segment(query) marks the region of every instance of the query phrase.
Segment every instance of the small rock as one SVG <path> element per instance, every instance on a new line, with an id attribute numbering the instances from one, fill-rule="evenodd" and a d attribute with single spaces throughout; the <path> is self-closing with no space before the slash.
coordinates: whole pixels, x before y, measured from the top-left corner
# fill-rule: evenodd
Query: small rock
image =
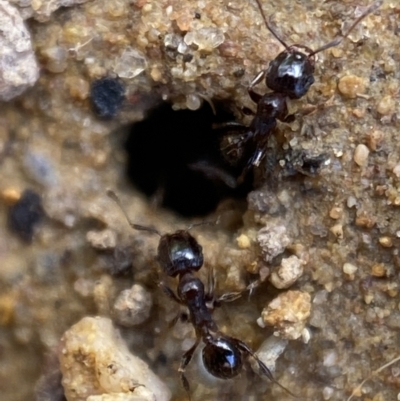
<path id="1" fill-rule="evenodd" d="M 171 397 L 170 391 L 164 383 L 151 371 L 146 363 L 136 356 L 131 354 L 119 334 L 113 327 L 110 319 L 101 317 L 85 317 L 64 333 L 61 342 L 62 346 L 59 354 L 60 366 L 63 377 L 62 382 L 68 401 L 85 401 L 92 396 L 102 397 L 93 400 L 131 400 L 130 396 L 135 394 L 141 386 L 147 390 L 147 396 L 142 400 L 163 401 L 168 401 Z M 124 395 L 126 398 L 117 398 Z M 122 395 L 117 397 L 114 393 Z M 115 395 L 116 398 L 108 398 Z"/>
<path id="2" fill-rule="evenodd" d="M 357 214 L 355 222 L 356 225 L 362 227 L 371 228 L 375 225 L 377 220 L 375 216 L 373 216 L 368 212 L 364 210 L 360 210 L 356 212 L 358 213 Z"/>
<path id="3" fill-rule="evenodd" d="M 279 357 L 285 350 L 289 340 L 283 339 L 275 336 L 271 336 L 265 340 L 260 346 L 255 353 L 256 353 L 260 360 L 273 372 L 275 369 L 276 362 Z M 258 371 L 258 363 L 257 365 L 253 359 L 251 362 L 253 370 Z"/>
<path id="4" fill-rule="evenodd" d="M 23 155 L 23 166 L 26 174 L 36 182 L 42 185 L 47 187 L 51 187 L 55 186 L 58 182 L 56 171 L 52 161 L 50 157 L 40 152 L 31 149 Z"/>
<path id="5" fill-rule="evenodd" d="M 369 152 L 370 152 L 367 146 L 363 144 L 360 144 L 356 147 L 353 158 L 356 164 L 361 167 L 367 165 L 368 161 Z"/>
<path id="6" fill-rule="evenodd" d="M 12 205 L 16 203 L 21 197 L 21 195 L 20 191 L 15 188 L 11 188 L 5 188 L 0 194 L 1 199 L 8 205 Z"/>
<path id="7" fill-rule="evenodd" d="M 262 250 L 263 255 L 266 262 L 272 261 L 275 257 L 284 252 L 285 248 L 289 245 L 291 241 L 289 237 L 286 233 L 286 225 L 278 223 L 274 224 L 270 222 L 267 226 L 258 231 L 257 236 L 257 240 Z"/>
<path id="8" fill-rule="evenodd" d="M 392 237 L 384 236 L 379 238 L 379 242 L 381 246 L 387 248 L 391 248 L 393 246 L 393 242 L 391 238 Z"/>
<path id="9" fill-rule="evenodd" d="M 323 389 L 322 396 L 323 394 L 323 399 L 327 401 L 328 400 L 331 398 L 334 393 L 334 389 L 331 387 L 325 386 Z"/>
<path id="10" fill-rule="evenodd" d="M 303 273 L 303 265 L 301 261 L 298 257 L 293 255 L 288 258 L 283 258 L 281 264 L 278 269 L 274 269 L 271 274 L 269 280 L 276 288 L 281 289 L 287 288 L 289 287 L 300 278 Z"/>
<path id="11" fill-rule="evenodd" d="M 199 50 L 210 51 L 217 47 L 223 43 L 225 39 L 224 34 L 219 28 L 211 27 L 200 28 L 200 29 L 196 31 L 190 31 L 186 34 L 184 38 L 184 42 L 189 46 L 195 44 L 198 46 Z"/>
<path id="12" fill-rule="evenodd" d="M 201 107 L 202 103 L 202 102 L 201 98 L 197 95 L 192 93 L 193 94 L 188 94 L 186 97 L 186 105 L 189 110 L 193 110 L 193 111 L 197 110 Z"/>
<path id="13" fill-rule="evenodd" d="M 342 217 L 343 212 L 343 208 L 339 207 L 334 207 L 330 210 L 329 214 L 330 218 L 337 220 L 338 219 Z"/>
<path id="14" fill-rule="evenodd" d="M 378 130 L 373 130 L 369 135 L 367 139 L 368 146 L 372 151 L 376 151 L 378 147 L 384 138 L 384 134 L 383 132 Z"/>
<path id="15" fill-rule="evenodd" d="M 380 100 L 377 105 L 376 108 L 379 114 L 384 115 L 389 115 L 394 113 L 396 108 L 396 101 L 392 96 L 388 95 L 386 96 L 385 96 L 381 99 Z"/>
<path id="16" fill-rule="evenodd" d="M 154 394 L 143 386 L 139 386 L 134 389 L 132 393 L 114 393 L 110 394 L 92 395 L 88 397 L 86 401 L 156 401 Z"/>
<path id="17" fill-rule="evenodd" d="M 285 208 L 278 197 L 276 193 L 267 187 L 263 187 L 263 188 L 256 190 L 250 192 L 247 197 L 249 210 L 251 210 L 265 214 L 274 215 L 285 212 Z"/>
<path id="18" fill-rule="evenodd" d="M 93 248 L 101 250 L 114 249 L 116 245 L 117 240 L 115 232 L 109 229 L 105 229 L 101 231 L 89 231 L 86 235 L 86 239 Z"/>
<path id="19" fill-rule="evenodd" d="M 348 98 L 356 98 L 359 94 L 363 94 L 366 89 L 366 82 L 364 78 L 353 75 L 349 75 L 343 77 L 339 80 L 338 87 L 339 92 L 344 96 Z"/>
<path id="20" fill-rule="evenodd" d="M 373 265 L 371 271 L 371 275 L 377 277 L 381 277 L 385 276 L 386 272 L 386 269 L 384 265 L 380 263 L 377 263 Z"/>
<path id="21" fill-rule="evenodd" d="M 120 57 L 116 61 L 114 71 L 120 78 L 131 79 L 137 76 L 147 68 L 147 61 L 145 55 L 141 52 L 135 49 L 128 47 L 123 52 Z"/>
<path id="22" fill-rule="evenodd" d="M 263 310 L 261 316 L 264 323 L 267 325 L 273 326 L 275 330 L 274 335 L 278 336 L 285 339 L 297 339 L 301 336 L 307 320 L 310 315 L 311 305 L 311 298 L 309 294 L 301 291 L 289 291 L 280 294 L 266 306 Z"/>
<path id="23" fill-rule="evenodd" d="M 356 198 L 352 195 L 347 198 L 347 207 L 349 208 L 353 208 L 351 207 L 357 206 L 358 203 Z"/>
<path id="24" fill-rule="evenodd" d="M 236 238 L 237 243 L 239 248 L 242 249 L 246 249 L 250 247 L 251 243 L 250 239 L 247 235 L 243 234 L 242 234 Z"/>
<path id="25" fill-rule="evenodd" d="M 343 272 L 346 274 L 351 275 L 355 273 L 358 269 L 358 267 L 350 263 L 344 263 L 343 268 Z"/>
<path id="26" fill-rule="evenodd" d="M 7 1 L 0 0 L 0 97 L 0 101 L 8 101 L 19 95 L 26 89 L 34 84 L 37 80 L 39 76 L 39 68 L 32 47 L 30 34 L 25 26 L 22 18 L 17 9 Z"/>
<path id="27" fill-rule="evenodd" d="M 35 228 L 40 223 L 44 216 L 41 197 L 33 190 L 28 189 L 23 192 L 21 197 L 9 210 L 8 219 L 8 223 L 10 230 L 17 234 L 22 239 L 27 242 L 31 242 L 32 240 Z"/>
<path id="28" fill-rule="evenodd" d="M 182 37 L 180 35 L 173 33 L 168 33 L 170 34 L 166 34 L 164 38 L 164 44 L 166 49 L 171 50 L 176 50 L 179 46 L 182 41 Z"/>
<path id="29" fill-rule="evenodd" d="M 339 239 L 343 239 L 343 228 L 342 224 L 336 224 L 330 228 L 330 231 Z"/>
<path id="30" fill-rule="evenodd" d="M 101 118 L 109 119 L 116 116 L 122 105 L 125 93 L 125 88 L 121 81 L 117 79 L 109 77 L 105 77 L 94 81 L 91 86 L 91 91 L 90 93 L 92 105 L 95 112 Z"/>
<path id="31" fill-rule="evenodd" d="M 338 361 L 338 355 L 336 351 L 332 349 L 328 349 L 323 351 L 323 365 L 326 367 L 331 367 L 336 365 Z"/>
<path id="32" fill-rule="evenodd" d="M 148 319 L 152 305 L 152 299 L 151 294 L 138 284 L 134 284 L 131 289 L 124 290 L 120 293 L 115 302 L 113 308 L 116 321 L 123 326 L 130 327 L 141 324 Z"/>
<path id="33" fill-rule="evenodd" d="M 393 168 L 392 172 L 393 170 L 393 174 L 397 177 L 395 178 L 400 178 L 400 164 L 398 164 Z"/>
<path id="34" fill-rule="evenodd" d="M 41 54 L 44 60 L 45 64 L 45 68 L 49 71 L 53 73 L 60 73 L 64 71 L 67 67 L 68 55 L 66 49 L 60 46 L 51 46 L 53 47 L 46 48 L 41 51 Z"/>
<path id="35" fill-rule="evenodd" d="M 50 17 L 52 13 L 61 7 L 70 7 L 76 4 L 80 4 L 84 3 L 89 0 L 50 0 L 52 1 L 44 0 L 10 0 L 10 2 L 20 7 L 19 9 L 24 19 L 27 19 L 32 17 L 41 22 L 47 21 Z"/>

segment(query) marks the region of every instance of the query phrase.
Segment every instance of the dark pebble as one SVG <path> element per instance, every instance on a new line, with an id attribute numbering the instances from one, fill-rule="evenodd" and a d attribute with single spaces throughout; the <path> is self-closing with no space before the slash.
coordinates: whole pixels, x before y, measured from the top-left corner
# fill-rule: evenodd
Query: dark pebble
<path id="1" fill-rule="evenodd" d="M 35 227 L 38 225 L 44 216 L 42 204 L 41 196 L 32 190 L 28 189 L 23 192 L 21 197 L 9 210 L 8 219 L 8 223 L 10 230 L 17 234 L 22 239 L 27 242 L 31 242 L 33 237 Z"/>
<path id="2" fill-rule="evenodd" d="M 122 105 L 124 98 L 125 88 L 122 82 L 114 78 L 106 77 L 93 81 L 91 87 L 91 100 L 94 111 L 99 117 L 108 119 L 116 116 Z"/>

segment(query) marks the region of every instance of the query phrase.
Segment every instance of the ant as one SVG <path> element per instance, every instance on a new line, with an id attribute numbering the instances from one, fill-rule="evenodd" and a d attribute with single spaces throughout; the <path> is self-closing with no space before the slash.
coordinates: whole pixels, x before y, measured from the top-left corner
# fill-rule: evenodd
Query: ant
<path id="1" fill-rule="evenodd" d="M 240 340 L 229 336 L 221 332 L 212 317 L 212 312 L 215 306 L 221 301 L 230 301 L 238 298 L 241 293 L 230 293 L 216 299 L 213 293 L 213 284 L 206 293 L 204 284 L 195 274 L 202 267 L 204 258 L 201 246 L 188 230 L 178 230 L 172 233 L 162 234 L 154 228 L 133 223 L 129 218 L 116 194 L 109 189 L 106 194 L 115 201 L 122 211 L 131 227 L 136 230 L 147 231 L 160 237 L 157 253 L 157 258 L 165 274 L 170 277 L 178 277 L 177 293 L 163 283 L 158 284 L 170 298 L 179 304 L 188 308 L 190 321 L 195 330 L 196 340 L 193 346 L 183 354 L 178 372 L 183 386 L 191 401 L 189 382 L 185 375 L 185 371 L 201 341 L 205 344 L 202 353 L 203 365 L 210 374 L 220 379 L 232 379 L 240 373 L 243 367 L 243 356 L 250 356 L 256 361 L 261 373 L 278 385 L 293 397 L 298 398 L 276 380 L 269 369 L 258 357 L 246 343 Z"/>
<path id="2" fill-rule="evenodd" d="M 277 124 L 277 120 L 284 122 L 289 122 L 293 121 L 294 116 L 288 114 L 287 99 L 299 99 L 305 95 L 314 82 L 315 60 L 316 54 L 339 45 L 364 18 L 378 9 L 382 4 L 384 0 L 378 0 L 374 2 L 358 17 L 344 34 L 339 34 L 335 39 L 315 50 L 300 44 L 294 44 L 289 46 L 281 39 L 271 23 L 265 16 L 260 0 L 255 0 L 267 28 L 272 34 L 285 48 L 275 59 L 270 62 L 268 68 L 259 72 L 251 82 L 247 89 L 250 99 L 257 104 L 257 112 L 245 108 L 243 112 L 255 115 L 249 127 L 235 122 L 229 122 L 216 127 L 228 127 L 229 132 L 222 136 L 220 146 L 225 158 L 233 164 L 244 162 L 245 166 L 237 182 L 241 182 L 248 171 L 252 167 L 258 167 L 266 155 L 269 136 Z M 260 96 L 253 88 L 265 78 L 266 86 L 273 91 Z"/>

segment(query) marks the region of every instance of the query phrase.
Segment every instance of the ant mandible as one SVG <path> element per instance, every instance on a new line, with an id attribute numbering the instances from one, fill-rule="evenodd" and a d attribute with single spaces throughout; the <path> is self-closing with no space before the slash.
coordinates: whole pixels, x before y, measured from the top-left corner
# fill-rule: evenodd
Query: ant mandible
<path id="1" fill-rule="evenodd" d="M 115 201 L 124 214 L 130 226 L 136 230 L 146 231 L 160 236 L 157 253 L 157 258 L 165 274 L 170 277 L 178 277 L 177 293 L 162 283 L 159 285 L 172 300 L 188 308 L 190 321 L 195 330 L 196 340 L 193 346 L 183 354 L 178 371 L 182 384 L 187 393 L 190 401 L 190 387 L 189 382 L 185 375 L 185 371 L 201 341 L 205 344 L 202 353 L 203 365 L 210 374 L 220 379 L 232 379 L 241 372 L 243 365 L 243 355 L 254 358 L 262 374 L 278 385 L 295 398 L 297 397 L 276 380 L 268 368 L 258 357 L 245 342 L 222 333 L 218 328 L 212 317 L 212 311 L 219 302 L 238 298 L 238 293 L 229 293 L 215 300 L 212 288 L 206 291 L 203 283 L 195 274 L 203 265 L 203 256 L 202 247 L 192 235 L 186 230 L 179 230 L 172 233 L 162 234 L 156 229 L 131 222 L 118 197 L 113 191 L 107 190 L 108 196 Z"/>
<path id="2" fill-rule="evenodd" d="M 295 44 L 289 46 L 282 40 L 266 17 L 263 10 L 260 0 L 255 0 L 267 28 L 272 34 L 285 48 L 275 59 L 270 62 L 268 68 L 258 73 L 247 88 L 250 99 L 258 105 L 255 113 L 247 109 L 247 113 L 255 115 L 249 127 L 235 122 L 228 123 L 221 125 L 229 128 L 229 133 L 221 137 L 221 150 L 228 161 L 235 164 L 241 162 L 245 163 L 244 169 L 238 181 L 242 181 L 248 170 L 252 167 L 258 167 L 266 155 L 268 139 L 277 124 L 277 120 L 284 122 L 292 122 L 293 116 L 288 114 L 287 99 L 299 99 L 305 95 L 314 82 L 315 60 L 315 54 L 339 45 L 364 18 L 378 9 L 382 5 L 383 0 L 375 1 L 357 18 L 346 32 L 337 36 L 334 40 L 314 50 L 305 45 Z M 266 86 L 273 91 L 260 96 L 253 88 L 265 78 Z"/>

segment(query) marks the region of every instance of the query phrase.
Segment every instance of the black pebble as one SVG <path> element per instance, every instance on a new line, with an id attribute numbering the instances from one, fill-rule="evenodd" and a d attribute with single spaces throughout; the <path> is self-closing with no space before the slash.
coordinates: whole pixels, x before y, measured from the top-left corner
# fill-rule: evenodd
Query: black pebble
<path id="1" fill-rule="evenodd" d="M 105 77 L 98 80 L 93 81 L 91 87 L 91 100 L 94 111 L 99 117 L 108 119 L 114 117 L 118 112 L 124 100 L 125 88 L 123 84 L 120 80 L 109 77 Z"/>
<path id="2" fill-rule="evenodd" d="M 41 197 L 35 192 L 32 190 L 28 189 L 23 192 L 21 197 L 9 210 L 8 219 L 8 223 L 10 230 L 17 234 L 22 239 L 27 242 L 31 242 L 34 234 L 34 229 L 44 216 Z"/>

